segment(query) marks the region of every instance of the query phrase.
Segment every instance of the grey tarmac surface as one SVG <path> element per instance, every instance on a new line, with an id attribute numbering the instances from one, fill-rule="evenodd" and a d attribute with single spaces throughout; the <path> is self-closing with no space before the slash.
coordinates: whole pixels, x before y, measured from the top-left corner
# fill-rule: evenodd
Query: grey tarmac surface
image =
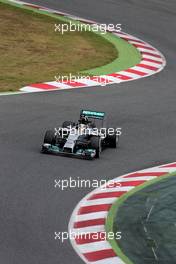
<path id="1" fill-rule="evenodd" d="M 0 263 L 7 264 L 54 264 L 58 263 L 67 264 L 79 264 L 83 263 L 73 250 L 69 242 L 62 244 L 54 240 L 54 231 L 66 231 L 70 216 L 74 207 L 90 190 L 83 189 L 62 191 L 54 188 L 54 179 L 60 178 L 65 179 L 71 177 L 87 179 L 111 179 L 124 173 L 164 163 L 175 161 L 176 157 L 176 150 L 175 146 L 176 138 L 175 74 L 176 70 L 175 57 L 175 22 L 176 4 L 174 0 L 165 1 L 121 0 L 74 1 L 70 0 L 58 1 L 32 1 L 31 2 L 64 11 L 72 14 L 106 23 L 122 23 L 123 30 L 139 37 L 149 42 L 160 50 L 166 56 L 167 66 L 163 72 L 154 76 L 136 81 L 104 87 L 97 87 L 65 91 L 0 97 L 0 213 L 0 228 L 1 236 Z M 41 155 L 39 151 L 45 129 L 59 125 L 66 119 L 77 119 L 80 108 L 90 108 L 106 111 L 109 115 L 112 126 L 122 127 L 123 134 L 120 139 L 120 147 L 116 150 L 105 150 L 100 159 L 92 162 L 58 157 Z"/>

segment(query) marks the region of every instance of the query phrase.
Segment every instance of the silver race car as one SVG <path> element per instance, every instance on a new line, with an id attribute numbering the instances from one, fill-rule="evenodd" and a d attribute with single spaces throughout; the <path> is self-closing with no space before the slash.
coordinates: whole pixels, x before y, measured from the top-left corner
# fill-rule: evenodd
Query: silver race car
<path id="1" fill-rule="evenodd" d="M 112 148 L 116 148 L 119 138 L 120 132 L 114 129 L 108 129 L 105 125 L 106 121 L 105 112 L 101 112 L 86 110 L 82 110 L 78 122 L 67 121 L 63 122 L 62 127 L 51 130 L 46 131 L 44 138 L 44 142 L 42 146 L 42 153 L 66 156 L 75 157 L 86 159 L 90 159 L 99 158 L 101 153 L 104 148 L 108 147 Z"/>

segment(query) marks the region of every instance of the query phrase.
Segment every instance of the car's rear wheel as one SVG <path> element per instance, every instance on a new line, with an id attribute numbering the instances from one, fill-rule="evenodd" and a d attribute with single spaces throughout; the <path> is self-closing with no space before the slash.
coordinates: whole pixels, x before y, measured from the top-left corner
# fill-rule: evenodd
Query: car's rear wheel
<path id="1" fill-rule="evenodd" d="M 66 128 L 75 126 L 75 123 L 71 121 L 64 121 L 62 125 L 62 128 Z"/>
<path id="2" fill-rule="evenodd" d="M 91 148 L 96 150 L 96 156 L 94 157 L 99 158 L 100 157 L 101 149 L 101 141 L 100 137 L 94 136 L 92 136 L 91 139 Z"/>
<path id="3" fill-rule="evenodd" d="M 51 145 L 55 144 L 56 141 L 55 136 L 55 132 L 53 130 L 49 130 L 47 131 L 46 132 L 44 138 L 44 144 L 51 144 Z"/>

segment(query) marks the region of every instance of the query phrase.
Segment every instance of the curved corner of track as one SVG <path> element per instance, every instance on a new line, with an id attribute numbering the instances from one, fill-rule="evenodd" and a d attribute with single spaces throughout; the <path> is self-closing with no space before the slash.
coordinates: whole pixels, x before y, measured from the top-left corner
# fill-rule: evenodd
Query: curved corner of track
<path id="1" fill-rule="evenodd" d="M 163 70 L 166 64 L 166 60 L 162 53 L 152 46 L 144 41 L 126 33 L 114 31 L 109 33 L 111 33 L 118 37 L 126 41 L 137 49 L 141 55 L 141 61 L 136 65 L 130 68 L 120 71 L 115 72 L 101 76 L 101 78 L 97 78 L 97 76 L 93 76 L 88 78 L 79 78 L 79 80 L 70 81 L 70 80 L 62 82 L 53 81 L 41 83 L 37 83 L 31 84 L 20 89 L 20 91 L 29 93 L 34 92 L 54 91 L 58 90 L 67 89 L 90 87 L 95 86 L 102 86 L 102 82 L 106 81 L 106 84 L 110 84 L 119 83 L 136 80 L 142 78 L 150 76 L 159 72 Z M 84 19 L 78 17 L 74 17 L 69 14 L 64 13 L 53 9 L 49 9 L 42 6 L 36 5 L 32 5 L 26 2 L 22 2 L 17 0 L 9 0 L 23 6 L 32 8 L 35 10 L 39 10 L 44 11 L 48 13 L 65 16 L 64 17 L 73 19 L 82 23 L 97 24 L 96 22 Z"/>
<path id="2" fill-rule="evenodd" d="M 129 192 L 135 188 L 155 179 L 161 178 L 170 173 L 176 171 L 176 163 L 172 163 L 142 170 L 124 175 L 113 179 L 114 185 L 111 184 L 105 188 L 99 187 L 101 188 L 96 189 L 89 194 L 79 202 L 72 214 L 69 225 L 69 232 L 74 233 L 75 237 L 71 241 L 73 247 L 77 253 L 83 260 L 85 263 L 102 264 L 125 264 L 121 257 L 116 254 L 111 245 L 101 233 L 105 233 L 106 231 L 105 224 L 110 210 L 114 203 L 121 197 Z"/>

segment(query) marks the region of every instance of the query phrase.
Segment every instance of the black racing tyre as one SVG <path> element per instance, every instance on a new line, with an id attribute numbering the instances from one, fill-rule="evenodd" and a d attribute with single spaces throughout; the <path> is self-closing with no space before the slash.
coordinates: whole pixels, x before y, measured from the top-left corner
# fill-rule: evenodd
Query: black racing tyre
<path id="1" fill-rule="evenodd" d="M 100 137 L 94 136 L 92 136 L 91 139 L 91 148 L 96 150 L 96 156 L 94 157 L 99 158 L 100 157 L 101 149 L 101 141 Z"/>
<path id="2" fill-rule="evenodd" d="M 109 147 L 112 148 L 116 148 L 117 147 L 118 139 L 119 138 L 118 135 L 114 134 L 110 135 L 108 135 L 107 138 L 107 142 Z"/>
<path id="3" fill-rule="evenodd" d="M 55 132 L 53 130 L 50 130 L 46 131 L 44 138 L 44 144 L 49 144 L 54 145 L 56 140 L 55 137 Z"/>
<path id="4" fill-rule="evenodd" d="M 75 123 L 71 121 L 64 121 L 62 125 L 62 128 L 66 128 L 75 126 Z"/>

